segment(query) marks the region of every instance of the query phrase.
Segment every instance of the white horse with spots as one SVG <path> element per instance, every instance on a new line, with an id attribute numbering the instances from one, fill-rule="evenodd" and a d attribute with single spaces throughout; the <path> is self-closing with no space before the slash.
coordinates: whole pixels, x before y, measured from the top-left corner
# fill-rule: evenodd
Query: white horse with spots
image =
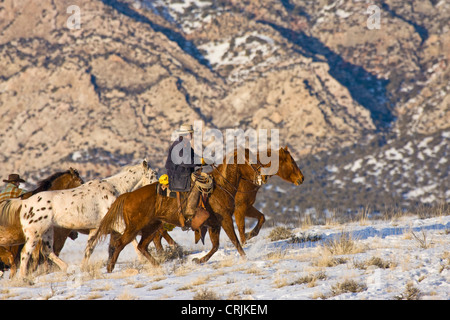
<path id="1" fill-rule="evenodd" d="M 67 269 L 66 263 L 56 256 L 53 251 L 53 227 L 57 226 L 69 229 L 89 229 L 89 239 L 94 235 L 102 220 L 111 205 L 120 194 L 134 190 L 157 180 L 157 173 L 148 167 L 146 160 L 136 165 L 124 167 L 119 173 L 106 179 L 90 181 L 74 189 L 42 192 L 35 195 L 25 200 L 16 200 L 20 208 L 20 220 L 26 239 L 26 243 L 21 253 L 21 261 L 20 276 L 25 277 L 28 271 L 27 266 L 30 256 L 41 238 L 43 242 L 42 250 L 44 255 L 54 262 L 63 270 Z M 89 259 L 90 252 L 86 251 L 83 264 Z"/>

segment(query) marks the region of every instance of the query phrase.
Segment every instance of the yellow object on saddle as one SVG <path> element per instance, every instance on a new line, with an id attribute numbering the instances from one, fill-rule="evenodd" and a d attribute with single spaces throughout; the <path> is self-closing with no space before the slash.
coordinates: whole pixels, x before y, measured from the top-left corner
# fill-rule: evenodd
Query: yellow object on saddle
<path id="1" fill-rule="evenodd" d="M 163 185 L 168 185 L 169 181 L 169 179 L 167 174 L 163 174 L 159 179 L 159 183 Z"/>
<path id="2" fill-rule="evenodd" d="M 175 227 L 176 226 L 168 223 L 164 223 L 163 225 L 163 229 L 167 231 L 172 231 Z"/>

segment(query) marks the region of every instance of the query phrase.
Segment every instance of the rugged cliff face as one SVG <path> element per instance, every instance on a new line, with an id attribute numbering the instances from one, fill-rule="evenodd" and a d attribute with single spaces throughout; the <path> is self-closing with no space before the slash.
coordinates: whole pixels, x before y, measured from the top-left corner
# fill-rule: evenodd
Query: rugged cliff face
<path id="1" fill-rule="evenodd" d="M 14 171 L 28 178 L 32 183 L 55 171 L 74 166 L 88 179 L 107 176 L 134 159 L 147 157 L 154 168 L 163 166 L 172 131 L 182 123 L 201 119 L 204 128 L 279 129 L 281 144 L 288 144 L 296 158 L 305 160 L 320 154 L 331 154 L 333 163 L 345 165 L 358 159 L 383 154 L 386 142 L 399 146 L 430 136 L 437 139 L 436 144 L 448 141 L 450 76 L 450 37 L 448 21 L 450 6 L 446 1 L 343 1 L 235 0 L 81 1 L 27 1 L 5 0 L 0 5 L 0 111 L 2 122 L 0 130 L 0 175 L 5 176 Z M 438 156 L 432 152 L 425 161 L 442 171 L 437 182 L 448 186 L 448 165 L 440 157 L 448 157 L 448 142 L 439 149 Z M 307 164 L 303 169 L 307 180 L 314 181 L 314 191 L 329 185 L 327 174 L 315 175 Z M 374 13 L 367 9 L 374 3 L 380 12 L 380 29 L 369 29 L 367 23 Z M 72 5 L 78 6 L 81 20 L 79 29 L 70 28 L 74 12 L 67 9 Z M 389 192 L 383 186 L 366 180 L 373 192 Z M 356 158 L 350 160 L 344 151 L 355 147 L 359 146 Z M 435 201 L 449 199 L 450 195 L 434 193 Z M 411 167 L 399 166 L 401 174 L 411 175 Z M 361 178 L 368 169 L 362 165 L 358 168 Z M 408 199 L 400 193 L 398 201 Z"/>

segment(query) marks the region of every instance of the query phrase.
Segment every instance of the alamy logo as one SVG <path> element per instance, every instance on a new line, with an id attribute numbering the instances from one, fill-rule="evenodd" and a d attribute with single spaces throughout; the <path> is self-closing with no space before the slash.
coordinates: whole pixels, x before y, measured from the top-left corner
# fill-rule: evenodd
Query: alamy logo
<path id="1" fill-rule="evenodd" d="M 367 20 L 367 28 L 370 30 L 376 29 L 380 29 L 380 8 L 376 5 L 371 5 L 367 8 L 366 13 L 366 14 L 370 14 L 370 15 Z"/>
<path id="2" fill-rule="evenodd" d="M 72 5 L 68 7 L 66 13 L 71 14 L 68 18 L 66 22 L 66 24 L 67 28 L 71 30 L 76 29 L 80 29 L 81 27 L 81 11 L 78 5 Z"/>
<path id="3" fill-rule="evenodd" d="M 190 150 L 191 146 L 190 139 L 194 139 L 192 147 L 195 151 L 194 164 L 201 164 L 202 156 L 208 165 L 214 163 L 218 164 L 223 163 L 224 157 L 229 164 L 235 163 L 234 157 L 225 157 L 237 150 L 237 156 L 236 160 L 237 164 L 246 164 L 245 152 L 244 148 L 248 148 L 250 152 L 248 163 L 253 164 L 257 164 L 259 155 L 259 163 L 263 165 L 260 172 L 263 175 L 272 175 L 277 173 L 279 164 L 279 157 L 278 152 L 268 152 L 268 148 L 275 151 L 279 151 L 279 130 L 275 129 L 261 129 L 257 130 L 249 128 L 245 131 L 241 129 L 225 129 L 225 137 L 220 129 L 208 129 L 203 133 L 202 121 L 194 121 L 194 127 L 193 134 L 182 136 L 182 143 L 177 144 L 172 150 L 171 159 L 175 164 L 190 164 Z M 177 139 L 180 135 L 178 131 L 174 131 L 172 135 L 173 140 Z M 270 143 L 269 140 L 269 130 L 270 132 Z"/>

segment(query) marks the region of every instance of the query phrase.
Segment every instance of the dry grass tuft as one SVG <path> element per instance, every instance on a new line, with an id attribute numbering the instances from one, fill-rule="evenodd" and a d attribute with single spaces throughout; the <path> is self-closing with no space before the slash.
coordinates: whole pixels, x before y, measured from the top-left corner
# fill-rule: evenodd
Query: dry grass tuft
<path id="1" fill-rule="evenodd" d="M 268 237 L 269 237 L 270 241 L 276 241 L 288 239 L 292 237 L 292 231 L 285 227 L 280 226 L 273 229 L 272 229 Z"/>
<path id="2" fill-rule="evenodd" d="M 307 284 L 308 287 L 312 287 L 316 286 L 316 281 L 319 280 L 326 280 L 327 278 L 327 276 L 324 271 L 323 273 L 322 271 L 315 274 L 311 274 L 301 277 L 295 281 L 290 284 L 291 285 L 296 285 Z"/>
<path id="3" fill-rule="evenodd" d="M 193 300 L 221 300 L 221 298 L 214 292 L 210 290 L 206 289 L 202 289 L 198 291 L 196 291 L 198 292 L 194 295 Z"/>
<path id="4" fill-rule="evenodd" d="M 413 283 L 412 282 L 408 282 L 405 289 L 404 293 L 394 297 L 398 300 L 419 300 L 421 295 L 421 293 L 419 289 L 415 287 Z"/>
<path id="5" fill-rule="evenodd" d="M 136 297 L 130 294 L 127 290 L 126 288 L 118 297 L 117 295 L 117 300 L 136 300 Z"/>
<path id="6" fill-rule="evenodd" d="M 333 256 L 329 251 L 322 248 L 319 253 L 319 257 L 317 260 L 313 261 L 312 265 L 316 267 L 334 267 L 341 264 L 345 264 L 347 261 L 347 259 L 340 257 L 333 257 Z"/>
<path id="7" fill-rule="evenodd" d="M 428 241 L 427 236 L 424 230 L 423 229 L 420 235 L 419 235 L 415 233 L 411 230 L 411 235 L 412 235 L 414 240 L 416 241 L 420 248 L 425 249 L 426 249 L 430 248 L 431 244 L 432 243 Z"/>
<path id="8" fill-rule="evenodd" d="M 390 261 L 386 261 L 378 257 L 373 257 L 369 259 L 370 260 L 360 262 L 354 261 L 353 264 L 356 268 L 364 270 L 371 266 L 375 266 L 379 268 L 384 269 L 395 268 L 397 265 L 397 263 Z"/>
<path id="9" fill-rule="evenodd" d="M 331 296 L 336 296 L 345 293 L 356 293 L 364 291 L 368 288 L 365 284 L 356 282 L 355 280 L 347 279 L 342 282 L 338 283 L 337 283 L 331 287 Z"/>
<path id="10" fill-rule="evenodd" d="M 348 233 L 342 232 L 339 237 L 325 242 L 323 246 L 325 250 L 329 251 L 333 255 L 342 255 L 360 253 L 364 251 L 362 247 L 356 243 Z"/>

